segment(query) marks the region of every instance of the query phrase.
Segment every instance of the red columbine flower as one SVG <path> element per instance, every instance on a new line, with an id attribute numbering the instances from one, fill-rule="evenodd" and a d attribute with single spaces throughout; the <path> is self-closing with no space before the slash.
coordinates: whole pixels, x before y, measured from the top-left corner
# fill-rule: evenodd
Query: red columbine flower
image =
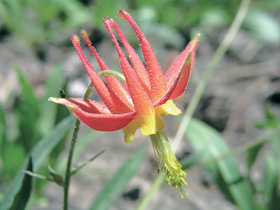
<path id="1" fill-rule="evenodd" d="M 77 118 L 93 129 L 101 131 L 114 131 L 122 128 L 124 132 L 126 142 L 132 142 L 135 132 L 139 127 L 141 132 L 145 136 L 150 136 L 154 149 L 160 160 L 160 170 L 166 174 L 166 181 L 171 185 L 182 189 L 183 184 L 187 184 L 184 180 L 186 173 L 182 169 L 163 131 L 164 123 L 162 116 L 170 114 L 173 115 L 178 115 L 182 112 L 175 105 L 172 100 L 182 94 L 186 87 L 194 62 L 195 52 L 199 42 L 199 34 L 195 36 L 185 49 L 171 65 L 164 76 L 150 44 L 132 17 L 125 10 L 119 10 L 119 17 L 128 21 L 138 37 L 145 61 L 146 68 L 125 37 L 123 33 L 115 21 L 109 18 L 104 18 L 104 23 L 111 36 L 117 50 L 120 62 L 120 65 L 126 81 L 124 84 L 120 83 L 117 78 L 112 75 L 105 75 L 107 85 L 91 65 L 90 65 L 83 52 L 80 45 L 80 41 L 77 35 L 72 35 L 72 42 L 93 84 L 104 104 L 91 100 L 76 98 L 64 99 L 66 98 L 49 98 L 53 102 L 65 105 Z M 101 71 L 108 71 L 109 69 L 101 59 L 93 47 L 85 30 L 81 30 L 81 35 L 97 60 Z M 126 50 L 132 66 L 123 53 L 114 34 L 113 29 L 114 29 Z"/>

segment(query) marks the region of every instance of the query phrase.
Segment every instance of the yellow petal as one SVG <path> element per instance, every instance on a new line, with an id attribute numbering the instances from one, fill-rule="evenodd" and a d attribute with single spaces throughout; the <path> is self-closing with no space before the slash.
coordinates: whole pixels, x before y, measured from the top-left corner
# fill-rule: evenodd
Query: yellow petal
<path id="1" fill-rule="evenodd" d="M 145 117 L 144 121 L 140 128 L 141 133 L 145 136 L 149 136 L 155 134 L 160 130 L 164 128 L 165 125 L 163 120 L 161 116 L 155 112 L 150 115 Z"/>
<path id="2" fill-rule="evenodd" d="M 141 126 L 141 122 L 138 116 L 136 116 L 134 120 L 133 120 L 123 128 L 125 141 L 127 143 L 129 143 L 133 141 L 136 130 Z"/>
<path id="3" fill-rule="evenodd" d="M 176 106 L 172 100 L 168 100 L 166 103 L 157 107 L 155 107 L 156 111 L 156 113 L 160 115 L 160 116 L 164 116 L 170 114 L 176 116 L 180 114 L 181 114 L 181 110 Z"/>

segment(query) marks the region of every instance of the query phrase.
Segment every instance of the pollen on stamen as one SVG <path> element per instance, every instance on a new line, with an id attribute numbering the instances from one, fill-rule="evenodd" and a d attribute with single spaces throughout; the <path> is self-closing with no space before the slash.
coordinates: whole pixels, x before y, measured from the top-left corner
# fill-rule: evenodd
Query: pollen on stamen
<path id="1" fill-rule="evenodd" d="M 105 25 L 106 27 L 106 25 L 111 26 L 111 22 L 110 18 L 106 17 L 104 19 L 103 17 L 103 22 Z"/>
<path id="2" fill-rule="evenodd" d="M 118 14 L 121 19 L 125 19 L 124 10 L 120 10 L 118 13 Z"/>
<path id="3" fill-rule="evenodd" d="M 74 46 L 75 45 L 76 45 L 80 43 L 80 39 L 78 35 L 74 34 L 73 34 L 71 39 Z"/>
<path id="4" fill-rule="evenodd" d="M 87 31 L 84 29 L 82 29 L 80 33 L 83 39 L 88 39 L 89 38 L 88 35 Z"/>
<path id="5" fill-rule="evenodd" d="M 109 23 L 110 21 L 110 26 L 113 27 L 114 27 L 115 23 L 113 19 L 111 18 L 107 18 L 108 20 Z"/>
<path id="6" fill-rule="evenodd" d="M 115 28 L 116 24 L 116 23 L 111 17 L 110 19 L 111 27 Z"/>

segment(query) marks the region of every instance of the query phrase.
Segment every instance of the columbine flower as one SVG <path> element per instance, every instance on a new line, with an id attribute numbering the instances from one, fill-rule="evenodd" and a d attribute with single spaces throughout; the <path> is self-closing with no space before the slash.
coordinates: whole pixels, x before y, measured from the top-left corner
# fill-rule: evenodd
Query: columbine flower
<path id="1" fill-rule="evenodd" d="M 168 184 L 177 188 L 182 192 L 183 188 L 183 184 L 187 184 L 184 179 L 186 175 L 178 161 L 163 131 L 164 123 L 162 116 L 170 114 L 173 115 L 178 115 L 182 112 L 175 105 L 172 100 L 182 94 L 186 87 L 194 62 L 195 53 L 199 40 L 199 34 L 195 36 L 185 49 L 172 64 L 164 76 L 150 44 L 132 17 L 126 11 L 122 10 L 119 13 L 119 17 L 128 21 L 138 37 L 145 61 L 146 68 L 136 53 L 130 45 L 114 19 L 104 18 L 104 23 L 112 38 L 118 53 L 121 68 L 125 78 L 126 82 L 122 84 L 117 78 L 111 75 L 104 76 L 108 84 L 106 84 L 95 70 L 89 63 L 81 49 L 79 37 L 76 35 L 72 35 L 72 42 L 93 84 L 104 104 L 91 100 L 76 98 L 64 99 L 66 98 L 49 98 L 53 102 L 65 105 L 77 118 L 93 129 L 101 131 L 112 131 L 123 129 L 125 136 L 125 142 L 131 142 L 134 137 L 135 131 L 139 128 L 143 135 L 151 137 L 153 147 L 160 160 L 160 164 L 159 169 L 166 174 L 166 180 Z M 85 30 L 81 30 L 81 35 L 84 40 L 97 60 L 101 71 L 110 70 L 101 59 L 93 47 Z M 114 34 L 113 29 L 114 29 L 126 50 L 132 66 L 123 53 Z"/>

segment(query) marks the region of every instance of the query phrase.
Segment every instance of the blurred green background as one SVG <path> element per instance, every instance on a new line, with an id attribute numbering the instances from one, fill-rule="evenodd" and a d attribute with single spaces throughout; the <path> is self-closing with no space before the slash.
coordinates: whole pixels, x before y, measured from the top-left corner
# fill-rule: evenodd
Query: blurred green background
<path id="1" fill-rule="evenodd" d="M 119 9 L 126 9 L 136 21 L 147 37 L 159 57 L 163 60 L 169 51 L 179 51 L 183 49 L 194 35 L 198 32 L 202 34 L 200 45 L 211 46 L 214 52 L 236 14 L 240 1 L 236 0 L 223 1 L 219 0 L 128 0 L 124 1 L 106 0 L 50 0 L 46 1 L 30 0 L 1 0 L 0 5 L 0 177 L 0 203 L 4 201 L 12 182 L 23 165 L 26 170 L 29 154 L 33 151 L 40 153 L 45 149 L 49 152 L 41 155 L 49 161 L 33 162 L 34 171 L 48 176 L 48 164 L 63 172 L 63 163 L 58 164 L 56 159 L 65 149 L 65 136 L 69 133 L 73 119 L 69 117 L 67 122 L 63 121 L 70 113 L 63 107 L 47 102 L 47 98 L 51 96 L 59 96 L 59 88 L 66 90 L 66 96 L 81 95 L 84 89 L 80 91 L 67 89 L 70 81 L 77 77 L 82 77 L 79 72 L 73 73 L 71 66 L 67 65 L 67 60 L 72 58 L 70 52 L 74 53 L 70 38 L 73 33 L 79 33 L 81 28 L 87 29 L 94 45 L 98 45 L 109 38 L 102 21 L 103 17 L 112 17 L 121 25 L 133 46 L 137 49 L 138 45 L 136 37 L 132 35 L 131 29 L 125 26 L 117 16 Z M 280 0 L 254 0 L 251 4 L 240 31 L 241 39 L 245 44 L 239 43 L 239 48 L 234 45 L 227 54 L 227 59 L 231 59 L 240 64 L 249 65 L 264 61 L 274 57 L 279 50 L 280 36 Z M 265 171 L 260 175 L 262 179 L 253 180 L 249 173 L 241 177 L 247 182 L 245 191 L 250 191 L 252 205 L 247 207 L 238 199 L 226 180 L 220 181 L 223 171 L 218 164 L 212 167 L 204 167 L 211 173 L 213 181 L 231 203 L 241 209 L 272 209 L 279 209 L 279 190 L 280 184 L 279 165 L 279 151 L 279 133 L 272 146 L 275 150 L 263 160 Z M 261 133 L 279 128 L 279 74 L 272 74 L 270 82 L 277 87 L 259 102 L 263 106 L 262 119 L 251 122 L 258 131 L 255 136 Z M 210 125 L 206 125 L 195 122 L 193 125 L 197 132 L 212 132 L 212 127 L 216 128 L 215 135 L 223 133 L 226 122 L 221 126 L 216 124 L 197 113 L 197 117 Z M 246 170 L 250 171 L 259 153 L 265 144 L 261 144 L 247 150 L 247 161 Z M 44 187 L 44 181 L 35 180 L 33 191 L 33 200 L 41 198 Z M 57 141 L 46 149 L 35 146 L 39 141 L 57 136 Z M 194 148 L 193 153 L 198 155 L 202 148 L 194 143 L 204 138 L 188 134 Z M 85 135 L 83 143 L 80 147 L 80 152 L 97 134 L 93 131 L 87 131 L 90 137 Z M 14 197 L 19 194 L 20 190 L 29 188 L 18 185 L 19 189 L 15 192 Z M 191 164 L 187 162 L 185 167 L 189 168 L 197 164 L 197 160 Z M 227 146 L 220 148 L 220 154 L 229 150 Z M 206 58 L 204 65 L 198 67 L 202 69 L 210 62 Z M 199 73 L 192 82 L 194 86 L 199 78 Z M 210 53 L 206 49 L 197 54 Z M 27 180 L 26 176 L 21 175 L 21 180 Z M 183 108 L 187 102 L 181 102 Z"/>

